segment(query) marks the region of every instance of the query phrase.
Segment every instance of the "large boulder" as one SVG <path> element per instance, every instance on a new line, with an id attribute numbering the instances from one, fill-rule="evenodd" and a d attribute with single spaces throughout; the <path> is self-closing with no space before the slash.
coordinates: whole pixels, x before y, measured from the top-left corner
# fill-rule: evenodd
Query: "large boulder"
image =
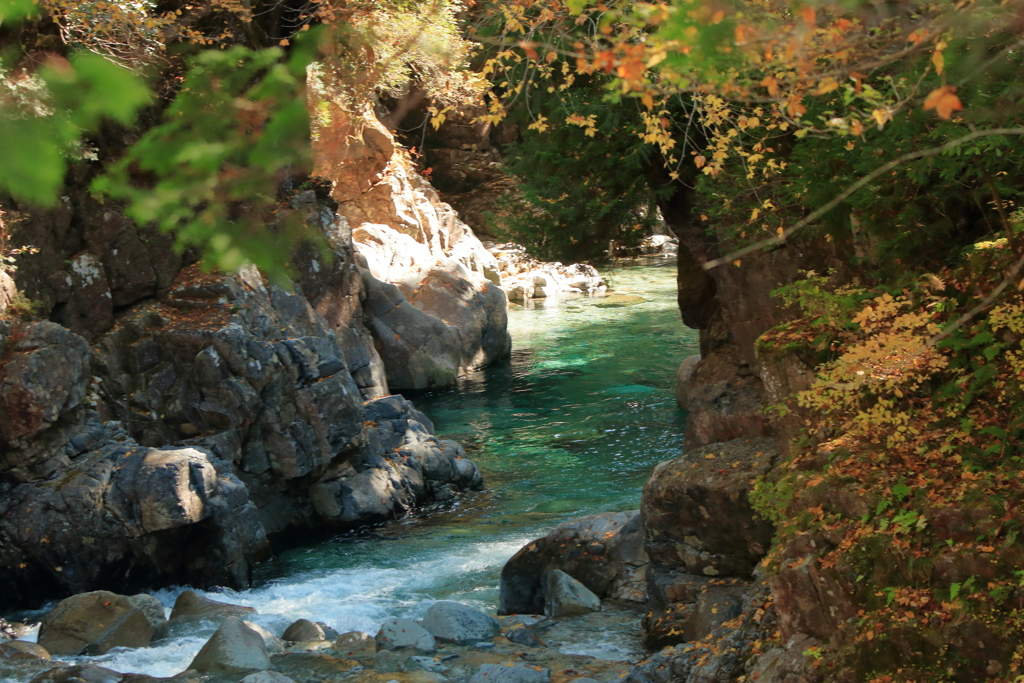
<path id="1" fill-rule="evenodd" d="M 271 665 L 263 638 L 255 631 L 246 626 L 238 617 L 232 616 L 226 618 L 191 662 L 189 668 L 203 673 L 214 672 L 239 673 L 269 669 Z"/>
<path id="2" fill-rule="evenodd" d="M 704 576 L 749 576 L 768 549 L 774 532 L 773 525 L 756 514 L 749 500 L 755 478 L 766 473 L 773 465 L 779 453 L 772 439 L 739 439 L 729 442 L 709 445 L 657 465 L 642 492 L 641 513 L 652 569 L 667 568 Z"/>
<path id="3" fill-rule="evenodd" d="M 648 563 L 639 511 L 602 513 L 581 518 L 559 526 L 545 536 L 535 540 L 518 551 L 502 568 L 498 614 L 541 614 L 545 608 L 545 576 L 552 570 L 561 570 L 572 576 L 600 598 L 615 597 L 643 601 L 646 592 L 636 586 Z"/>
<path id="4" fill-rule="evenodd" d="M 479 611 L 462 604 L 450 601 L 439 601 L 430 606 L 422 622 L 422 626 L 437 639 L 463 645 L 473 644 L 478 642 L 489 641 L 500 633 L 500 626 L 494 618 Z"/>
<path id="5" fill-rule="evenodd" d="M 509 355 L 511 348 L 511 339 L 507 329 L 507 297 L 499 286 L 471 272 L 456 259 L 450 258 L 424 271 L 413 272 L 400 286 L 408 301 L 415 307 L 437 318 L 458 331 L 461 354 L 459 365 L 460 374 L 483 367 Z"/>
<path id="6" fill-rule="evenodd" d="M 454 385 L 461 363 L 462 353 L 459 332 L 437 318 L 415 307 L 406 300 L 397 286 L 378 280 L 366 271 L 364 277 L 367 294 L 364 311 L 366 325 L 373 336 L 376 348 L 384 363 L 388 384 L 393 390 L 447 388 Z"/>
<path id="7" fill-rule="evenodd" d="M 148 645 L 154 636 L 155 631 L 146 607 L 142 607 L 134 598 L 105 591 L 95 591 L 70 597 L 60 602 L 41 622 L 38 643 L 49 652 L 56 655 L 103 654 L 115 647 L 139 648 Z"/>

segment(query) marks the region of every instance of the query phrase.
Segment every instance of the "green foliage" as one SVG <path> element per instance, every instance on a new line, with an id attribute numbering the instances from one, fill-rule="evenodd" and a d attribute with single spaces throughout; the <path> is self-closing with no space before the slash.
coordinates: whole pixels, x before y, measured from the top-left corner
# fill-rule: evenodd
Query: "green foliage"
<path id="1" fill-rule="evenodd" d="M 249 259 L 273 275 L 283 275 L 289 246 L 299 237 L 318 238 L 298 220 L 279 222 L 274 232 L 265 227 L 273 219 L 277 191 L 284 178 L 309 172 L 309 128 L 304 93 L 305 70 L 313 55 L 310 49 L 295 50 L 286 61 L 280 48 L 253 50 L 237 46 L 223 51 L 204 51 L 191 60 L 179 92 L 165 114 L 165 122 L 148 131 L 111 170 L 94 184 L 94 190 L 130 200 L 129 214 L 141 223 L 154 222 L 164 231 L 176 233 L 179 246 L 202 245 L 211 264 L 230 272 Z"/>
<path id="2" fill-rule="evenodd" d="M 601 259 L 612 240 L 625 247 L 636 246 L 658 219 L 656 206 L 659 190 L 650 186 L 645 177 L 646 167 L 652 162 L 651 150 L 643 145 L 637 134 L 639 124 L 634 107 L 580 102 L 574 107 L 580 123 L 555 127 L 545 132 L 524 131 L 521 139 L 505 151 L 506 171 L 519 181 L 520 198 L 506 197 L 492 221 L 500 237 L 525 244 L 541 258 L 578 261 Z M 557 117 L 560 104 L 554 99 L 536 105 L 535 113 L 546 112 L 549 117 Z M 591 91 L 590 96 L 598 103 L 602 94 Z M 585 91 L 567 96 L 583 98 L 589 94 Z"/>
<path id="3" fill-rule="evenodd" d="M 55 201 L 62 185 L 68 158 L 76 154 L 82 136 L 97 129 L 104 118 L 127 124 L 133 120 L 136 111 L 150 101 L 150 92 L 138 76 L 94 54 L 80 53 L 71 56 L 68 61 L 52 60 L 35 77 L 19 76 L 0 70 L 3 86 L 0 90 L 0 156 L 4 161 L 0 166 L 0 190 L 20 200 L 48 206 Z"/>
<path id="4" fill-rule="evenodd" d="M 868 296 L 863 289 L 846 286 L 836 287 L 832 280 L 835 272 L 831 269 L 827 275 L 820 275 L 812 270 L 803 272 L 804 278 L 774 290 L 772 294 L 782 300 L 784 304 L 798 306 L 804 317 L 809 320 L 811 325 L 822 325 L 839 329 L 849 323 L 854 313 L 862 308 L 862 303 Z"/>

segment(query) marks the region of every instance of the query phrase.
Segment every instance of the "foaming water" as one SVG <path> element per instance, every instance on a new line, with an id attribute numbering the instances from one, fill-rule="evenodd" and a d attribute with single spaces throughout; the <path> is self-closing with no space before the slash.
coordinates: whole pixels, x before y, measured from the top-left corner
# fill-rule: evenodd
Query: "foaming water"
<path id="1" fill-rule="evenodd" d="M 461 379 L 455 390 L 408 395 L 434 422 L 440 436 L 460 441 L 485 475 L 487 491 L 461 497 L 454 505 L 404 519 L 359 536 L 345 536 L 279 551 L 274 560 L 256 569 L 255 588 L 243 591 L 200 592 L 214 599 L 253 607 L 260 612 L 252 620 L 279 634 L 298 617 L 321 621 L 341 632 L 356 630 L 374 633 L 388 616 L 420 618 L 434 600 L 452 599 L 492 612 L 496 609 L 500 568 L 521 546 L 567 519 L 603 511 L 637 508 L 643 483 L 656 463 L 676 456 L 682 448 L 686 415 L 675 407 L 673 392 L 675 372 L 683 358 L 697 352 L 697 333 L 683 327 L 678 316 L 674 267 L 625 268 L 611 273 L 611 297 L 576 299 L 528 308 L 510 305 L 509 326 L 514 343 L 511 361 Z M 168 676 L 182 672 L 215 628 L 209 623 L 146 648 L 111 652 L 101 657 L 65 659 L 69 661 L 90 661 L 121 672 Z M 603 638 L 592 632 L 583 643 L 563 642 L 560 650 L 624 660 L 636 655 L 636 647 L 611 631 Z M 183 587 L 154 592 L 169 609 Z"/>

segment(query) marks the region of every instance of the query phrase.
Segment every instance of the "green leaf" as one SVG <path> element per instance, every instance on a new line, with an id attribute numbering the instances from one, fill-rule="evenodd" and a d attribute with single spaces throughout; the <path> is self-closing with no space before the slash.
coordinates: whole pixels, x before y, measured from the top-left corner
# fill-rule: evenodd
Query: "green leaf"
<path id="1" fill-rule="evenodd" d="M 32 0 L 0 0 L 0 21 L 7 22 L 15 21 L 35 14 L 37 9 L 36 3 Z"/>
<path id="2" fill-rule="evenodd" d="M 586 0 L 566 0 L 566 5 L 570 11 L 574 15 L 579 15 L 583 10 L 586 4 Z"/>
<path id="3" fill-rule="evenodd" d="M 0 186 L 16 198 L 42 205 L 53 204 L 62 185 L 65 169 L 65 160 L 62 154 L 65 141 L 55 134 L 53 122 L 46 119 L 36 118 L 15 118 L 6 116 L 0 111 L 0 166 Z"/>

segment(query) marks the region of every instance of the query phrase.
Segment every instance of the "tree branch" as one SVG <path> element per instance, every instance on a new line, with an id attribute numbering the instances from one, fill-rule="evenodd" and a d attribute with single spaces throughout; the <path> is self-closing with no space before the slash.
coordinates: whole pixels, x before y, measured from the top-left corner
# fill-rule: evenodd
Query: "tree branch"
<path id="1" fill-rule="evenodd" d="M 784 243 L 794 233 L 812 223 L 878 177 L 898 166 L 917 159 L 936 156 L 976 139 L 996 135 L 1024 135 L 1024 127 L 1008 127 L 974 131 L 937 147 L 905 154 L 881 166 L 851 185 L 845 190 L 827 203 L 778 235 L 765 239 L 732 252 L 724 256 L 705 263 L 702 267 L 707 270 L 729 263 L 748 254 L 766 247 Z"/>

